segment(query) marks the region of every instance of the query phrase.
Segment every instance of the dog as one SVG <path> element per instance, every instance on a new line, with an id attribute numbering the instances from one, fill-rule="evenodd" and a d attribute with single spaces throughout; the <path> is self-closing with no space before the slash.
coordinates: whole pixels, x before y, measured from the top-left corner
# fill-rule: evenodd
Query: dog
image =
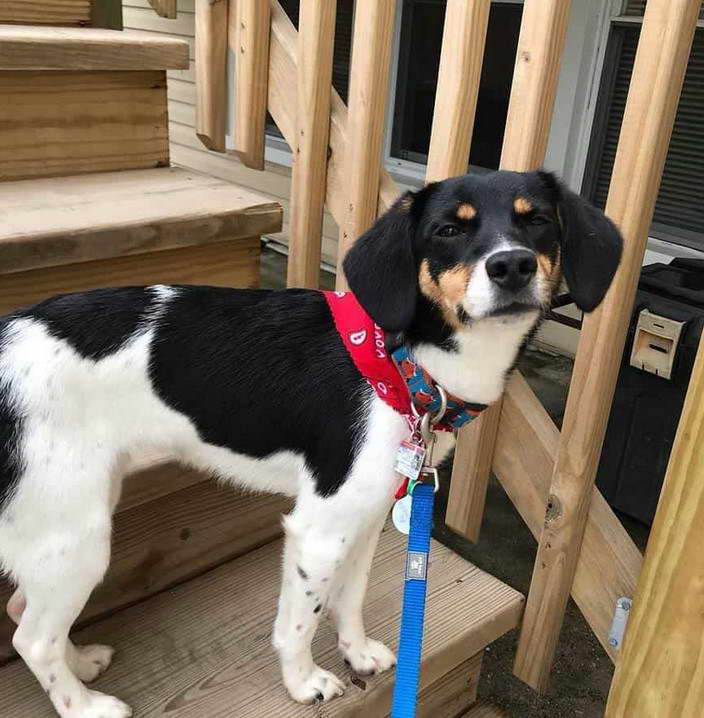
<path id="1" fill-rule="evenodd" d="M 244 290 L 196 286 L 154 286 L 96 290 L 55 297 L 0 319 L 0 565 L 17 587 L 7 611 L 18 625 L 12 642 L 62 718 L 124 718 L 132 710 L 118 699 L 88 690 L 84 684 L 110 665 L 113 649 L 104 645 L 74 646 L 68 632 L 109 565 L 112 514 L 119 497 L 122 475 L 132 459 L 151 449 L 236 485 L 295 497 L 295 508 L 284 519 L 285 541 L 281 595 L 272 636 L 286 689 L 296 702 L 326 701 L 343 692 L 343 681 L 314 663 L 310 644 L 324 610 L 336 624 L 341 651 L 353 670 L 363 675 L 386 670 L 396 664 L 392 651 L 366 635 L 361 614 L 367 579 L 378 537 L 401 479 L 393 469 L 397 448 L 409 436 L 408 420 L 381 400 L 357 368 L 338 333 L 323 293 L 311 290 Z M 487 405 L 498 399 L 521 352 L 537 328 L 563 276 L 577 306 L 588 313 L 601 303 L 620 262 L 622 239 L 611 221 L 548 172 L 497 172 L 453 178 L 405 194 L 351 247 L 343 266 L 352 293 L 384 334 L 386 347 L 404 346 L 439 385 L 464 401 Z"/>

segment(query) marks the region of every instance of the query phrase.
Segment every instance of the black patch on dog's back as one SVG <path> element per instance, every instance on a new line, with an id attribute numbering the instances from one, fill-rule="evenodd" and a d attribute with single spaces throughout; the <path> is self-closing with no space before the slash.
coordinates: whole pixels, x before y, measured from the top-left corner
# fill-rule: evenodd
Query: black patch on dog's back
<path id="1" fill-rule="evenodd" d="M 152 343 L 150 373 L 155 391 L 167 405 L 191 418 L 203 441 L 255 458 L 263 458 L 284 449 L 303 455 L 316 480 L 317 492 L 324 496 L 335 493 L 348 474 L 354 458 L 358 426 L 372 391 L 355 367 L 339 337 L 325 299 L 320 292 L 305 290 L 269 291 L 186 286 L 176 288 L 176 295 L 168 300 Z"/>
<path id="2" fill-rule="evenodd" d="M 99 360 L 118 350 L 135 331 L 154 300 L 154 294 L 146 287 L 129 287 L 117 289 L 99 289 L 85 292 L 62 295 L 46 300 L 18 314 L 28 316 L 42 321 L 51 335 L 69 343 L 73 349 L 84 357 Z"/>

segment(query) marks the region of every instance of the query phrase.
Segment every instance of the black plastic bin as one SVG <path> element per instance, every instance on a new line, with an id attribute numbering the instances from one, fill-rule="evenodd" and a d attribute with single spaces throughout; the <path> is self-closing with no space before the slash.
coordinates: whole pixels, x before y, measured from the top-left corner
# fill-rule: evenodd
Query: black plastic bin
<path id="1" fill-rule="evenodd" d="M 676 259 L 670 264 L 654 264 L 643 268 L 630 325 L 597 477 L 597 484 L 611 506 L 623 513 L 650 525 L 653 520 L 704 323 L 704 260 Z M 660 317 L 682 323 L 678 342 L 671 345 L 667 340 L 650 342 L 648 333 L 638 333 L 637 348 L 642 347 L 657 359 L 673 362 L 669 379 L 630 365 L 639 319 L 643 310 Z M 647 315 L 641 316 L 658 327 L 667 324 Z"/>

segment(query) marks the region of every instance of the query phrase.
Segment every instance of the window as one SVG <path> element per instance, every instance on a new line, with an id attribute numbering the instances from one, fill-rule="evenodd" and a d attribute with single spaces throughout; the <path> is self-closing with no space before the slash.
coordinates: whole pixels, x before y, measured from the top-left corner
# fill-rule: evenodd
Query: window
<path id="1" fill-rule="evenodd" d="M 438 73 L 446 2 L 442 0 L 404 0 L 391 151 L 392 157 L 422 163 L 427 162 Z M 491 7 L 473 136 L 468 164 L 495 170 L 499 165 L 522 13 L 522 4 L 494 2 Z"/>
<path id="2" fill-rule="evenodd" d="M 427 160 L 442 40 L 446 0 L 403 0 L 396 89 L 390 152 L 393 158 L 425 164 Z M 505 0 L 492 3 L 472 142 L 468 164 L 489 169 L 497 168 L 500 158 L 522 13 L 522 4 L 517 0 Z M 338 0 L 333 65 L 333 85 L 343 100 L 347 100 L 354 8 L 354 0 Z M 299 0 L 279 0 L 296 27 L 299 19 Z M 267 123 L 267 132 L 274 137 L 282 138 L 270 116 Z"/>
<path id="3" fill-rule="evenodd" d="M 704 203 L 700 200 L 704 181 L 704 49 L 704 28 L 697 27 L 681 96 L 651 230 L 652 236 L 679 244 L 704 250 Z M 628 0 L 624 16 L 613 20 L 608 42 L 590 142 L 582 194 L 601 207 L 605 206 L 631 76 L 640 32 L 640 23 L 646 0 Z"/>

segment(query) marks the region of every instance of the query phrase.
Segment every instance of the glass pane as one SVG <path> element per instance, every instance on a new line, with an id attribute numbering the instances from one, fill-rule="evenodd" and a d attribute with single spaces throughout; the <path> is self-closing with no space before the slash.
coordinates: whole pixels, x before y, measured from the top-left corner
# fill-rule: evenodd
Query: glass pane
<path id="1" fill-rule="evenodd" d="M 445 8 L 445 0 L 404 0 L 394 123 L 391 154 L 396 157 L 423 163 L 427 161 L 441 48 Z M 522 12 L 522 4 L 493 3 L 491 8 L 474 131 L 469 160 L 472 165 L 489 168 L 497 168 L 499 164 Z"/>

